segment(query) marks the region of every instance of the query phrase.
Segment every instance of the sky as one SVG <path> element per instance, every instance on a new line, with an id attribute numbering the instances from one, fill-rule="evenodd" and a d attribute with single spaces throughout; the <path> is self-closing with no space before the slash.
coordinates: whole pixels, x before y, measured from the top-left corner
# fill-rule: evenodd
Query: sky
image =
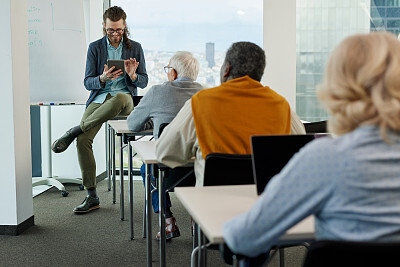
<path id="1" fill-rule="evenodd" d="M 206 42 L 214 42 L 216 51 L 225 51 L 233 42 L 240 41 L 250 41 L 262 46 L 262 1 L 258 0 L 249 0 L 245 2 L 237 0 L 204 0 L 200 1 L 176 0 L 172 1 L 152 0 L 112 0 L 111 4 L 120 6 L 127 12 L 127 22 L 133 39 L 141 43 L 144 49 L 154 50 L 169 51 L 186 50 L 198 52 L 204 52 Z"/>

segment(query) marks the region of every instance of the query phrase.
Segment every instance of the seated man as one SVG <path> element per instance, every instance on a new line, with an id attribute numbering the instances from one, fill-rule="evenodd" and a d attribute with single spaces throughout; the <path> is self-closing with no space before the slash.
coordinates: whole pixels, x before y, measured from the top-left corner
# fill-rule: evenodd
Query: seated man
<path id="1" fill-rule="evenodd" d="M 210 153 L 251 154 L 250 137 L 257 134 L 291 134 L 291 112 L 288 102 L 280 95 L 268 87 L 264 87 L 260 82 L 264 71 L 266 59 L 264 51 L 258 45 L 248 42 L 239 42 L 233 44 L 228 50 L 220 72 L 221 86 L 201 91 L 188 100 L 176 117 L 164 131 L 162 137 L 156 141 L 156 153 L 158 161 L 173 168 L 185 164 L 195 157 L 196 186 L 202 186 L 205 160 L 206 156 Z"/>
<path id="2" fill-rule="evenodd" d="M 230 249 L 235 253 L 253 257 L 268 251 L 288 229 L 309 215 L 315 215 L 315 239 L 355 241 L 392 242 L 400 242 L 400 89 L 399 85 L 400 69 L 400 44 L 396 36 L 388 33 L 380 32 L 350 36 L 334 49 L 327 63 L 323 81 L 318 94 L 332 116 L 328 121 L 328 128 L 338 138 L 321 138 L 310 143 L 291 159 L 281 172 L 271 179 L 257 203 L 247 212 L 240 215 L 225 223 L 223 229 L 224 240 Z"/>
<path id="3" fill-rule="evenodd" d="M 151 122 L 154 124 L 153 134 L 156 140 L 158 138 L 159 128 L 162 123 L 170 123 L 188 99 L 189 99 L 203 87 L 195 81 L 199 72 L 199 62 L 190 52 L 180 51 L 172 56 L 168 65 L 163 68 L 168 76 L 169 81 L 159 85 L 152 86 L 142 99 L 138 105 L 129 116 L 127 120 L 128 128 L 133 131 L 138 131 L 145 130 L 147 125 Z M 166 195 L 166 207 L 165 211 L 166 225 L 166 238 L 169 239 L 180 236 L 179 228 L 177 227 L 175 219 L 170 209 L 171 204 L 168 192 Z M 158 213 L 158 194 L 153 194 L 152 201 L 154 211 Z M 143 182 L 145 178 L 145 165 L 143 164 L 141 170 Z M 181 178 L 186 174 L 183 172 Z M 158 240 L 160 233 L 157 233 Z M 168 182 L 168 177 L 165 177 Z"/>
<path id="4" fill-rule="evenodd" d="M 77 139 L 77 151 L 79 164 L 81 169 L 83 184 L 87 191 L 87 195 L 82 204 L 77 206 L 74 210 L 75 213 L 86 213 L 99 208 L 100 203 L 96 190 L 96 164 L 92 148 L 93 141 L 103 123 L 119 115 L 128 115 L 134 109 L 132 96 L 137 95 L 137 87 L 146 88 L 148 81 L 148 77 L 146 72 L 144 54 L 140 44 L 128 38 L 129 32 L 126 25 L 126 13 L 119 7 L 114 6 L 106 10 L 103 16 L 103 32 L 105 36 L 89 45 L 87 56 L 84 84 L 85 88 L 91 92 L 86 104 L 86 109 L 82 117 L 80 125 L 74 127 L 69 130 L 60 138 L 53 143 L 52 147 L 53 153 L 60 153 L 66 150 L 76 137 Z M 114 66 L 108 69 L 106 63 L 108 59 L 124 59 L 126 74 L 124 75 L 121 70 L 114 70 Z"/>

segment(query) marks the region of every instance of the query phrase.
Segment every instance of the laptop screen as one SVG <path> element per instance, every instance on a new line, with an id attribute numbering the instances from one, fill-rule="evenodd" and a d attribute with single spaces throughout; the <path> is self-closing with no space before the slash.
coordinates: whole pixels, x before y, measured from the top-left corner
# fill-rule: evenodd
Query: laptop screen
<path id="1" fill-rule="evenodd" d="M 257 193 L 261 194 L 269 181 L 273 176 L 280 172 L 294 154 L 299 151 L 299 149 L 315 138 L 315 136 L 311 134 L 309 135 L 274 135 L 252 136 L 251 140 L 254 181 L 257 186 Z"/>

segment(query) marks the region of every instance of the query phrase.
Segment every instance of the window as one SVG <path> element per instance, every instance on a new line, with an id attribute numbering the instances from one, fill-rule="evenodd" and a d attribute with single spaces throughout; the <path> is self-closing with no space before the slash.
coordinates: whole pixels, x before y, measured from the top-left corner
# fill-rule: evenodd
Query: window
<path id="1" fill-rule="evenodd" d="M 335 46 L 346 37 L 352 34 L 386 30 L 392 32 L 398 36 L 400 32 L 400 1 L 396 0 L 302 0 L 296 0 L 296 79 L 297 83 L 296 88 L 296 106 L 298 115 L 304 120 L 311 121 L 317 121 L 327 119 L 327 113 L 320 105 L 316 95 L 316 87 L 322 80 L 325 65 L 330 53 Z"/>
<path id="2" fill-rule="evenodd" d="M 253 42 L 262 47 L 262 0 L 249 0 L 244 3 L 238 0 L 205 0 L 196 2 L 181 0 L 170 1 L 156 0 L 111 0 L 111 6 L 121 6 L 127 14 L 127 23 L 130 33 L 130 38 L 140 43 L 145 53 L 146 67 L 149 78 L 149 83 L 145 90 L 138 90 L 138 94 L 143 95 L 153 85 L 167 81 L 167 77 L 162 67 L 168 65 L 169 60 L 176 51 L 188 51 L 193 53 L 200 63 L 200 70 L 197 81 L 207 88 L 213 87 L 220 84 L 220 68 L 223 62 L 226 51 L 233 42 L 242 41 L 248 41 Z M 135 157 L 133 162 L 134 168 L 140 167 L 141 161 Z"/>
<path id="3" fill-rule="evenodd" d="M 163 66 L 167 65 L 171 56 L 177 51 L 183 50 L 192 52 L 200 62 L 200 72 L 197 81 L 207 88 L 216 86 L 220 84 L 220 69 L 227 49 L 233 42 L 242 41 L 251 41 L 262 47 L 262 1 L 256 0 L 250 0 L 245 2 L 237 0 L 221 0 L 217 1 L 207 0 L 194 2 L 182 0 L 169 1 L 155 0 L 113 0 L 110 4 L 122 7 L 127 14 L 127 23 L 132 39 L 141 43 L 145 54 L 146 66 L 149 77 L 149 83 L 147 87 L 165 82 L 167 78 L 163 70 Z M 138 90 L 139 95 L 146 90 Z"/>

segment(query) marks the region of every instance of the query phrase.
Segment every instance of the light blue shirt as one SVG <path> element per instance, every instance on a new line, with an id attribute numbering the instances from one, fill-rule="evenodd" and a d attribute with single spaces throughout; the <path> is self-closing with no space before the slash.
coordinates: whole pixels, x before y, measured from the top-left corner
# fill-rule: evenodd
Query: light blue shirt
<path id="1" fill-rule="evenodd" d="M 105 88 L 101 89 L 100 90 L 99 94 L 94 98 L 93 102 L 98 103 L 103 103 L 105 100 L 108 93 L 112 96 L 113 96 L 118 93 L 127 93 L 129 94 L 124 77 L 124 75 L 120 76 L 114 80 L 106 82 Z M 113 47 L 110 43 L 108 39 L 107 37 L 107 59 L 115 59 L 120 60 L 122 56 L 123 38 L 122 38 L 118 48 Z"/>
<path id="2" fill-rule="evenodd" d="M 269 250 L 286 230 L 311 214 L 315 214 L 315 234 L 317 239 L 361 241 L 379 241 L 383 242 L 400 241 L 400 135 L 392 132 L 388 133 L 389 139 L 394 143 L 388 144 L 383 141 L 378 128 L 371 126 L 364 126 L 338 138 L 320 138 L 308 144 L 293 157 L 281 172 L 270 181 L 257 203 L 248 212 L 238 216 L 225 223 L 223 229 L 223 235 L 227 244 L 234 252 L 249 256 L 256 256 Z"/>

